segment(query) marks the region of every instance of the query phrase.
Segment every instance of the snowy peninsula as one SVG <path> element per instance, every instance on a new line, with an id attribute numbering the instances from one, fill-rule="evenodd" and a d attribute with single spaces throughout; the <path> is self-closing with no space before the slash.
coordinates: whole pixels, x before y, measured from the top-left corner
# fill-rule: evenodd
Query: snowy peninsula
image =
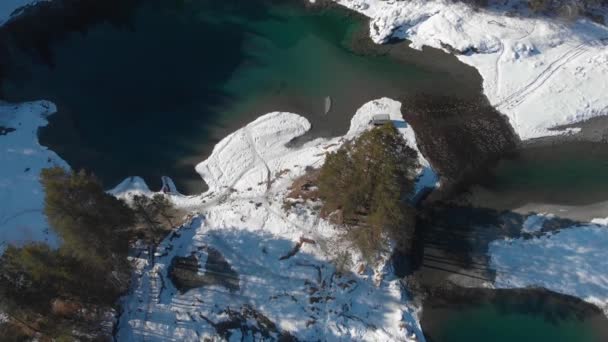
<path id="1" fill-rule="evenodd" d="M 578 122 L 608 113 L 608 27 L 583 19 L 573 22 L 532 15 L 522 8 L 515 12 L 512 8 L 521 1 L 490 2 L 490 7 L 486 9 L 476 9 L 463 3 L 445 0 L 384 1 L 380 0 L 334 0 L 339 4 L 361 13 L 370 18 L 370 34 L 373 41 L 382 44 L 394 38 L 410 40 L 413 48 L 432 47 L 455 53 L 459 60 L 476 68 L 483 78 L 483 90 L 492 105 L 508 116 L 511 124 L 522 140 L 565 133 L 572 130 L 553 130 L 553 128 Z"/>
<path id="2" fill-rule="evenodd" d="M 131 295 L 126 297 L 119 327 L 119 337 L 126 340 L 198 339 L 214 333 L 213 324 L 228 320 L 230 310 L 238 311 L 250 321 L 252 332 L 259 328 L 260 322 L 251 317 L 261 314 L 276 324 L 275 337 L 287 333 L 303 340 L 323 340 L 424 341 L 417 318 L 417 308 L 410 303 L 399 279 L 393 275 L 388 255 L 383 255 L 372 267 L 365 267 L 359 255 L 339 238 L 339 230 L 314 212 L 315 203 L 303 202 L 286 211 L 282 204 L 293 181 L 308 170 L 322 165 L 327 154 L 371 127 L 369 122 L 378 112 L 387 114 L 411 147 L 418 150 L 412 128 L 402 118 L 399 102 L 384 98 L 365 104 L 353 117 L 349 132 L 344 136 L 331 139 L 318 139 L 295 148 L 286 147 L 286 143 L 310 130 L 309 121 L 296 114 L 277 112 L 265 115 L 226 137 L 216 146 L 211 156 L 196 168 L 209 186 L 209 190 L 200 196 L 188 197 L 171 195 L 173 202 L 178 206 L 201 214 L 159 245 L 153 264 L 143 252 L 136 260 L 140 266 Z M 225 285 L 207 286 L 180 293 L 171 282 L 168 274 L 173 257 L 195 255 L 202 270 L 209 267 L 208 261 L 212 253 L 219 253 L 238 278 L 235 288 Z M 151 193 L 140 178 L 130 178 L 111 192 L 128 200 L 135 194 Z M 419 152 L 420 173 L 417 189 L 436 185 L 437 177 Z M 340 276 L 334 263 L 340 251 L 353 251 L 352 271 Z M 242 308 L 251 305 L 256 313 Z"/>

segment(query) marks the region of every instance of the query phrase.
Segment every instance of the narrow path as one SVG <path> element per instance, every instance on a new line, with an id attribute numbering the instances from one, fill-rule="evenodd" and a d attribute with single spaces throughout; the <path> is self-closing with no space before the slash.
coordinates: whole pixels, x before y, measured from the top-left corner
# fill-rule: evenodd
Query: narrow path
<path id="1" fill-rule="evenodd" d="M 500 52 L 495 62 L 495 71 L 494 84 L 495 88 L 494 95 L 496 97 L 501 93 L 502 85 L 502 69 L 500 65 L 506 51 L 505 44 L 499 38 L 494 36 L 494 37 L 500 44 Z M 535 23 L 531 30 L 527 31 L 520 37 L 515 40 L 520 41 L 530 36 L 536 29 L 537 24 Z M 519 29 L 510 27 L 502 23 L 495 22 L 496 25 L 514 30 L 519 31 Z"/>
<path id="2" fill-rule="evenodd" d="M 543 85 L 559 70 L 565 65 L 588 51 L 585 47 L 589 42 L 584 42 L 567 51 L 551 63 L 544 69 L 531 81 L 527 84 L 503 99 L 499 103 L 494 106 L 497 108 L 506 108 L 513 109 L 523 102 L 529 95 Z"/>
<path id="3" fill-rule="evenodd" d="M 500 63 L 505 52 L 505 46 L 503 42 L 499 40 L 501 46 L 500 47 L 500 53 L 495 62 L 495 71 L 494 84 L 495 88 L 494 92 L 494 96 L 496 96 L 500 93 L 502 76 L 501 73 Z"/>
<path id="4" fill-rule="evenodd" d="M 266 192 L 267 194 L 270 189 L 271 185 L 271 171 L 265 159 L 262 157 L 257 148 L 254 140 L 251 135 L 251 133 L 247 127 L 244 128 L 244 129 L 247 140 L 252 149 L 253 150 L 255 159 L 262 162 L 267 171 L 267 179 L 266 183 L 267 185 Z M 256 164 L 252 167 L 252 168 L 256 166 Z"/>

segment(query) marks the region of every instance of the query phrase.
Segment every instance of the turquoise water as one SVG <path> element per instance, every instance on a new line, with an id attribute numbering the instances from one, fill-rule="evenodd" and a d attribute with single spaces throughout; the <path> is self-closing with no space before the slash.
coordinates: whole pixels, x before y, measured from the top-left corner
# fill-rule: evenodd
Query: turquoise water
<path id="1" fill-rule="evenodd" d="M 59 111 L 40 135 L 43 144 L 58 152 L 72 167 L 92 170 L 110 187 L 130 175 L 141 175 L 155 188 L 163 174 L 174 178 L 180 190 L 191 193 L 202 191 L 203 184 L 194 170 L 195 164 L 205 159 L 219 139 L 262 114 L 279 110 L 299 113 L 312 120 L 314 136 L 330 136 L 344 133 L 355 110 L 367 101 L 383 96 L 398 98 L 404 94 L 422 91 L 444 91 L 448 89 L 472 89 L 479 92 L 479 84 L 468 85 L 462 75 L 421 66 L 405 58 L 395 58 L 388 55 L 362 56 L 351 52 L 352 35 L 368 23 L 339 9 L 307 10 L 297 1 L 288 2 L 191 0 L 187 1 L 150 0 L 126 15 L 127 22 L 121 25 L 97 24 L 82 32 L 74 32 L 50 45 L 52 67 L 24 54 L 9 72 L 2 89 L 5 97 L 12 101 L 47 99 L 57 103 Z M 332 96 L 333 108 L 327 116 L 323 113 L 325 96 Z M 449 56 L 437 57 L 437 64 L 443 66 L 442 59 L 456 60 Z M 418 53 L 417 59 L 422 61 L 427 54 Z"/>
<path id="2" fill-rule="evenodd" d="M 516 158 L 502 161 L 495 170 L 495 178 L 488 188 L 500 195 L 506 197 L 518 198 L 522 201 L 561 204 L 585 204 L 597 202 L 608 199 L 608 145 L 601 143 L 585 143 L 581 142 L 552 146 L 534 147 L 523 149 Z"/>
<path id="3" fill-rule="evenodd" d="M 422 325 L 429 342 L 538 342 L 542 341 L 561 342 L 601 342 L 608 338 L 608 321 L 598 309 L 579 300 L 540 290 L 492 290 L 472 289 L 466 297 L 459 297 L 447 303 L 431 298 L 425 305 L 422 316 Z"/>
<path id="4" fill-rule="evenodd" d="M 484 342 L 491 341 L 495 342 L 532 341 L 573 342 L 589 342 L 600 341 L 586 324 L 573 319 L 559 322 L 549 322 L 539 315 L 518 313 L 502 313 L 495 306 L 487 305 L 478 308 L 466 310 L 459 313 L 458 317 L 450 320 L 446 323 L 442 331 L 433 341 L 452 342 Z"/>

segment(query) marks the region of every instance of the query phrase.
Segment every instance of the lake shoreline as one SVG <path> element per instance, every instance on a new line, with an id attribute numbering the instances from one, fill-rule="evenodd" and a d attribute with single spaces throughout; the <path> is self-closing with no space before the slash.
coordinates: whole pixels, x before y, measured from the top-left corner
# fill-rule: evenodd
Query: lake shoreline
<path id="1" fill-rule="evenodd" d="M 495 137 L 496 133 L 505 135 L 504 144 L 500 144 L 494 149 L 487 150 L 488 162 L 491 164 L 505 155 L 512 153 L 512 146 L 513 142 L 519 143 L 518 148 L 524 149 L 539 146 L 534 144 L 552 144 L 555 142 L 564 140 L 567 144 L 575 142 L 569 140 L 569 136 L 562 137 L 542 138 L 544 142 L 518 142 L 516 138 L 509 136 L 508 130 L 504 128 L 503 116 L 494 114 L 489 118 L 477 117 L 488 121 L 480 121 L 485 125 L 489 125 L 490 129 L 484 133 L 484 143 Z M 253 116 L 241 117 L 233 121 L 227 126 L 222 126 L 213 132 L 213 138 L 209 139 L 211 146 L 237 128 L 241 127 L 252 119 L 269 111 L 281 110 L 288 111 L 296 111 L 310 119 L 313 123 L 318 122 L 322 122 L 323 117 L 319 114 L 307 108 L 311 108 L 310 104 L 302 105 L 288 100 L 281 104 L 279 100 L 274 99 L 255 107 Z M 378 50 L 374 50 L 374 45 L 367 45 L 372 41 L 361 38 L 365 34 L 360 31 L 354 38 L 360 40 L 357 46 L 353 47 L 356 53 L 373 55 L 373 54 L 398 56 L 402 53 L 405 57 L 415 55 L 412 60 L 417 61 L 424 66 L 427 61 L 427 67 L 436 62 L 435 58 L 423 60 L 420 59 L 424 52 L 414 52 L 401 47 L 404 43 L 385 46 L 376 46 Z M 436 165 L 442 162 L 441 158 L 444 158 L 443 163 L 449 161 L 452 157 L 451 153 L 446 153 L 446 146 L 435 146 L 430 142 L 431 138 L 435 138 L 437 132 L 434 127 L 425 127 L 417 129 L 417 134 L 422 138 L 421 143 L 421 149 L 431 155 L 443 155 L 443 157 L 428 157 Z M 337 134 L 333 131 L 347 130 L 349 121 L 340 118 L 337 125 L 332 124 L 329 131 L 316 130 L 323 126 L 319 124 L 313 124 L 313 133 L 308 138 L 332 136 L 330 135 Z M 454 184 L 460 183 L 460 177 L 469 178 L 475 178 L 478 176 L 477 171 L 481 170 L 482 176 L 486 171 L 488 164 L 483 163 L 481 164 L 471 164 L 471 174 L 464 175 L 458 174 L 450 175 L 451 170 L 444 171 L 444 176 L 455 179 Z M 608 202 L 604 202 L 606 207 L 596 208 L 588 212 L 580 213 L 585 210 L 575 206 L 570 209 L 573 214 L 569 218 L 587 218 L 594 213 L 598 213 L 608 206 Z M 194 157 L 193 155 L 180 161 L 191 166 L 207 157 L 212 152 L 208 149 L 203 152 L 204 149 L 198 151 Z M 353 97 L 353 101 L 345 106 L 358 108 L 360 102 L 364 102 L 369 99 L 363 97 L 372 95 L 360 93 Z M 543 207 L 542 205 L 532 204 L 532 206 L 521 210 L 526 211 L 545 210 L 550 211 L 552 207 Z M 437 58 L 443 58 L 450 61 L 457 59 L 450 55 L 441 57 L 442 52 L 437 50 Z M 466 133 L 472 133 L 471 137 L 477 137 L 476 132 L 469 128 L 465 128 Z M 471 138 L 466 143 L 476 144 L 480 145 L 478 140 Z M 463 158 L 463 165 L 468 167 L 470 160 Z M 450 139 L 450 136 L 446 135 L 446 141 L 449 145 L 453 143 Z M 465 89 L 463 95 L 476 95 Z M 594 130 L 596 123 L 590 123 L 589 129 Z M 458 94 L 462 89 L 450 89 Z M 445 69 L 445 65 L 442 65 L 443 71 L 448 72 L 450 68 Z M 329 1 L 330 6 L 339 6 Z M 479 74 L 470 76 L 474 80 Z M 598 135 L 594 133 L 593 139 L 597 139 Z M 146 179 L 149 183 L 151 180 L 153 185 L 155 180 Z M 502 129 L 495 129 L 493 125 L 500 127 Z M 319 108 L 321 105 L 321 98 L 319 98 Z M 403 114 L 408 118 L 408 112 Z M 562 210 L 557 207 L 553 207 L 556 210 Z M 411 125 L 416 129 L 416 124 Z M 278 108 L 270 110 L 274 106 Z M 456 290 L 456 298 L 459 290 Z M 426 137 L 427 143 L 423 142 Z M 326 0 L 322 3 L 329 3 Z M 461 124 L 465 120 L 460 120 Z M 344 104 L 338 103 L 339 106 Z M 432 64 L 429 60 L 433 60 Z"/>
<path id="2" fill-rule="evenodd" d="M 468 310 L 490 306 L 497 308 L 499 317 L 504 319 L 510 315 L 540 315 L 544 321 L 548 322 L 548 326 L 557 329 L 557 325 L 567 322 L 578 323 L 584 329 L 592 329 L 594 339 L 605 340 L 608 336 L 608 318 L 595 306 L 575 297 L 559 294 L 543 289 L 511 289 L 451 288 L 434 291 L 425 302 L 421 319 L 421 324 L 428 342 L 445 340 L 436 338 L 445 334 L 444 330 L 452 321 L 462 319 Z M 495 327 L 484 326 L 486 334 L 494 329 L 506 329 L 497 321 Z M 541 333 L 530 331 L 530 341 L 533 336 L 543 338 Z M 485 337 L 489 340 L 495 340 L 492 338 L 504 338 L 504 336 L 493 335 Z M 465 322 L 461 322 L 462 330 L 466 329 Z M 448 341 L 460 341 L 456 337 Z M 502 330 L 503 335 L 509 331 Z M 477 341 L 468 339 L 472 342 Z M 489 321 L 484 323 L 493 323 Z"/>
<path id="3" fill-rule="evenodd" d="M 471 97 L 481 93 L 481 79 L 476 71 L 458 61 L 456 57 L 435 49 L 420 51 L 409 48 L 407 41 L 379 47 L 369 39 L 369 19 L 328 1 L 321 7 L 297 0 L 281 2 L 302 11 L 302 16 L 339 17 L 322 23 L 341 27 L 327 27 L 329 38 L 339 34 L 345 25 L 360 26 L 357 31 L 331 53 L 353 61 L 348 63 L 335 62 L 337 68 L 347 65 L 342 72 L 336 70 L 335 80 L 323 79 L 310 89 L 319 88 L 319 83 L 342 82 L 344 87 L 327 86 L 313 94 L 306 94 L 290 84 L 293 78 L 309 76 L 310 72 L 304 71 L 285 80 L 276 80 L 267 93 L 242 103 L 236 108 L 227 104 L 235 103 L 230 94 L 219 94 L 214 98 L 225 99 L 213 104 L 210 111 L 230 112 L 226 118 L 211 118 L 208 125 L 197 133 L 193 124 L 180 131 L 180 150 L 175 151 L 158 144 L 146 145 L 144 150 L 149 151 L 145 167 L 139 167 L 132 162 L 145 156 L 132 147 L 129 157 L 126 152 L 110 151 L 94 141 L 98 139 L 89 131 L 96 126 L 84 119 L 81 111 L 87 107 L 83 104 L 63 103 L 66 96 L 60 92 L 63 86 L 69 93 L 68 99 L 91 97 L 88 93 L 75 93 L 68 81 L 61 83 L 51 80 L 46 89 L 60 89 L 51 95 L 43 89 L 21 90 L 23 86 L 20 82 L 28 82 L 28 76 L 22 78 L 17 72 L 27 70 L 25 59 L 20 53 L 6 59 L 0 72 L 4 79 L 14 77 L 17 91 L 3 88 L 3 98 L 16 102 L 43 97 L 58 104 L 58 112 L 51 118 L 49 126 L 40 131 L 41 143 L 58 152 L 75 168 L 87 168 L 96 173 L 109 188 L 133 174 L 141 176 L 154 188 L 160 187 L 160 176 L 169 176 L 176 182 L 179 190 L 186 194 L 198 194 L 206 188 L 199 175 L 194 172 L 194 166 L 209 155 L 217 142 L 227 135 L 263 114 L 275 111 L 293 112 L 307 117 L 313 126 L 305 139 L 339 136 L 346 132 L 351 117 L 360 106 L 367 102 L 384 96 L 399 99 L 404 93 L 421 91 L 446 93 L 455 96 Z M 140 5 L 134 0 L 122 5 L 115 13 L 95 12 L 88 7 L 72 9 L 68 11 L 87 11 L 84 17 L 74 22 L 68 21 L 64 23 L 60 5 L 42 4 L 34 7 L 2 28 L 1 35 L 7 37 L 5 43 L 17 38 L 38 63 L 51 65 L 60 70 L 78 65 L 78 61 L 62 62 L 62 58 L 54 57 L 56 46 L 64 46 L 74 40 L 73 27 L 79 41 L 87 42 L 86 37 L 105 35 L 108 27 L 130 35 L 142 31 L 132 19 Z M 234 61 L 233 69 L 225 71 L 227 76 L 243 70 L 255 76 L 256 59 L 249 56 L 241 61 Z M 109 133 L 115 131 L 121 134 L 112 140 L 108 138 L 106 146 L 122 140 L 129 147 L 128 135 L 122 128 L 110 126 L 96 118 L 97 124 Z M 141 128 L 135 125 L 133 134 L 142 136 L 141 140 L 150 140 L 150 135 L 140 131 L 147 130 L 152 136 L 171 133 L 170 129 L 159 131 L 142 120 Z M 51 18 L 50 29 L 33 24 L 39 14 Z M 323 112 L 324 97 L 332 96 L 332 110 L 326 116 Z M 143 99 L 136 101 L 120 96 L 126 107 L 139 106 Z M 38 68 L 29 71 L 31 75 L 45 74 L 47 78 L 58 77 Z M 149 95 L 144 99 L 182 95 L 162 92 Z M 251 53 L 257 54 L 266 42 L 258 38 Z M 15 51 L 14 46 L 0 46 L 0 51 Z M 115 107 L 102 103 L 95 104 L 111 111 Z M 137 83 L 119 93 L 125 93 L 138 88 Z M 378 69 L 386 77 L 364 71 Z M 77 55 L 79 50 L 68 50 L 64 54 Z M 84 82 L 76 77 L 70 77 L 70 82 Z M 274 13 L 261 21 L 275 20 Z M 101 79 L 97 84 L 108 84 L 109 80 Z M 320 46 L 317 51 L 327 51 L 326 45 Z M 114 96 L 114 89 L 110 88 L 107 96 Z M 278 36 L 278 43 L 283 44 L 284 37 Z M 399 70 L 405 74 L 401 77 L 397 76 Z M 284 77 L 285 71 L 275 77 Z M 104 77 L 101 73 L 91 77 Z M 100 34 L 98 27 L 105 27 Z M 116 169 L 115 165 L 121 165 L 121 170 Z M 102 160 L 113 160 L 107 164 Z M 20 67 L 11 69 L 11 65 Z M 107 138 L 105 134 L 100 139 Z"/>
<path id="4" fill-rule="evenodd" d="M 564 218 L 587 222 L 596 218 L 605 218 L 608 214 L 608 184 L 604 175 L 608 170 L 608 144 L 597 140 L 598 136 L 580 135 L 551 137 L 523 143 L 513 154 L 503 159 L 490 170 L 487 179 L 471 187 L 468 192 L 462 195 L 459 200 L 477 207 L 484 207 L 521 213 L 540 212 L 551 213 Z"/>

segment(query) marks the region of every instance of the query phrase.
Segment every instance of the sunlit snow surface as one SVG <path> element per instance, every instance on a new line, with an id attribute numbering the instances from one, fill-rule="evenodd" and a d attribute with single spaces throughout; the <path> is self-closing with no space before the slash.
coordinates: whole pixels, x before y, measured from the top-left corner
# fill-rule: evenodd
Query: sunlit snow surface
<path id="1" fill-rule="evenodd" d="M 549 219 L 553 219 L 556 215 L 550 214 L 539 213 L 541 214 L 534 214 L 527 217 L 523 224 L 521 231 L 525 233 L 533 233 L 541 231 L 545 222 Z"/>
<path id="2" fill-rule="evenodd" d="M 279 329 L 304 340 L 334 340 L 405 341 L 414 336 L 423 341 L 416 313 L 390 268 L 387 255 L 383 255 L 374 267 L 360 274 L 348 271 L 344 277 L 339 277 L 332 262 L 339 252 L 350 251 L 357 262 L 360 258 L 353 249 L 337 238 L 339 231 L 327 221 L 320 219 L 310 206 L 297 206 L 286 211 L 283 207 L 283 200 L 289 186 L 295 178 L 304 174 L 306 168 L 322 166 L 327 152 L 334 151 L 347 139 L 354 138 L 372 125 L 368 124 L 375 114 L 388 114 L 412 147 L 417 148 L 413 130 L 403 121 L 399 102 L 384 98 L 364 105 L 353 117 L 347 136 L 330 139 L 318 139 L 296 148 L 287 148 L 286 143 L 310 130 L 310 123 L 304 118 L 295 114 L 278 112 L 265 115 L 230 135 L 217 144 L 209 158 L 195 167 L 209 185 L 209 192 L 195 197 L 171 196 L 176 204 L 200 214 L 174 236 L 165 240 L 157 252 L 154 266 L 143 254 L 137 259 L 140 269 L 131 294 L 124 299 L 124 310 L 119 327 L 119 338 L 126 340 L 195 340 L 213 333 L 209 320 L 216 324 L 228 319 L 226 309 L 239 311 L 248 304 L 276 323 Z M 238 274 L 239 290 L 231 290 L 222 286 L 205 286 L 180 295 L 167 277 L 168 267 L 174 256 L 188 256 L 193 253 L 205 261 L 209 247 L 218 250 Z M 113 193 L 128 199 L 133 194 L 150 192 L 140 178 L 131 178 L 122 183 Z M 418 188 L 436 185 L 437 177 L 420 155 L 421 170 Z M 283 261 L 279 258 L 288 254 L 301 237 L 314 240 L 317 244 L 304 244 L 296 255 Z M 359 266 L 356 261 L 351 267 L 353 271 Z"/>
<path id="3" fill-rule="evenodd" d="M 544 287 L 553 291 L 578 297 L 600 307 L 608 316 L 608 227 L 599 220 L 597 225 L 593 223 L 585 225 L 571 227 L 554 232 L 550 232 L 534 238 L 508 239 L 495 241 L 490 244 L 489 251 L 491 259 L 490 267 L 496 271 L 495 286 L 501 288 Z"/>
<path id="4" fill-rule="evenodd" d="M 48 242 L 52 245 L 57 245 L 56 236 L 49 230 L 43 211 L 43 203 L 44 195 L 39 178 L 40 171 L 44 168 L 55 166 L 67 167 L 66 163 L 53 152 L 42 146 L 38 143 L 37 134 L 38 128 L 47 125 L 47 116 L 55 112 L 55 107 L 52 103 L 44 101 L 19 104 L 0 103 L 0 243 L 3 247 L 7 243 L 20 243 L 32 241 Z"/>
<path id="5" fill-rule="evenodd" d="M 483 78 L 484 93 L 495 107 L 509 117 L 511 124 L 522 139 L 558 134 L 548 128 L 580 121 L 608 113 L 608 28 L 585 19 L 574 22 L 550 19 L 541 16 L 533 18 L 525 13 L 518 13 L 512 16 L 506 14 L 514 9 L 491 2 L 489 9 L 475 9 L 464 4 L 448 0 L 419 0 L 397 1 L 369 0 L 334 0 L 340 4 L 357 11 L 371 18 L 370 27 L 371 38 L 378 43 L 386 42 L 390 37 L 407 38 L 415 49 L 427 46 L 448 50 L 448 46 L 465 53 L 458 55 L 459 60 L 476 68 Z M 505 1 L 510 5 L 519 1 Z"/>

